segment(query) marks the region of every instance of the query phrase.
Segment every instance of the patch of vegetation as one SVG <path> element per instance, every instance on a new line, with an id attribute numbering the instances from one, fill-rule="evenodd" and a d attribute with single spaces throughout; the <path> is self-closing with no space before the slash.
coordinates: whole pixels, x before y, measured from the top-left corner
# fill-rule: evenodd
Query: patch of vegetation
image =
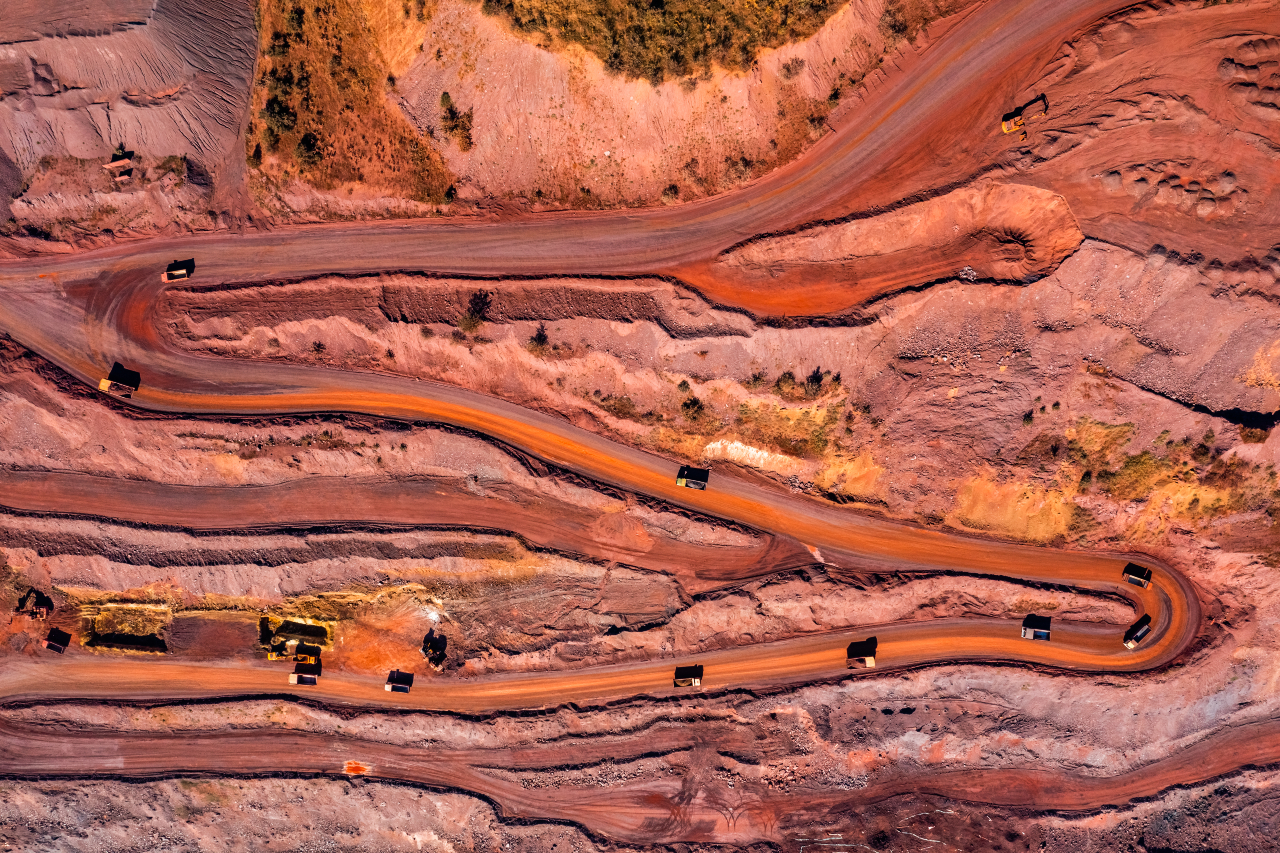
<path id="1" fill-rule="evenodd" d="M 464 113 L 459 110 L 446 90 L 441 96 L 442 125 L 444 132 L 454 140 L 461 151 L 465 152 L 471 149 L 473 145 L 472 135 L 473 117 L 473 110 L 469 109 Z"/>
<path id="2" fill-rule="evenodd" d="M 838 423 L 841 406 L 835 403 L 821 408 L 796 410 L 761 404 L 741 404 L 734 422 L 734 431 L 748 444 L 774 450 L 787 455 L 803 458 L 820 458 L 830 445 L 830 429 Z"/>
<path id="3" fill-rule="evenodd" d="M 826 394 L 840 389 L 842 383 L 840 374 L 833 374 L 829 371 L 823 371 L 820 367 L 816 367 L 802 381 L 798 381 L 792 371 L 783 372 L 775 381 L 772 386 L 773 393 L 789 402 L 802 402 L 816 399 Z M 763 388 L 767 381 L 763 373 L 757 373 L 743 386 L 753 390 Z"/>
<path id="4" fill-rule="evenodd" d="M 1131 455 L 1123 452 L 1134 432 L 1133 424 L 1108 425 L 1084 417 L 1062 434 L 1043 432 L 1024 447 L 1015 461 L 1022 465 L 1037 465 L 1042 472 L 1056 469 L 1059 486 L 1068 493 L 1098 492 L 1118 501 L 1145 501 L 1157 495 L 1166 510 L 1187 519 L 1203 520 L 1238 511 L 1280 507 L 1280 490 L 1274 490 L 1275 474 L 1234 456 L 1224 457 L 1212 431 L 1197 439 L 1190 436 L 1174 441 L 1166 430 L 1154 441 L 1152 447 Z M 1092 525 L 1082 517 L 1072 521 L 1072 532 L 1088 531 Z"/>
<path id="5" fill-rule="evenodd" d="M 902 39 L 914 42 L 917 35 L 933 21 L 961 8 L 965 4 L 956 0 L 886 0 L 879 24 L 880 32 L 887 45 L 891 47 Z"/>
<path id="6" fill-rule="evenodd" d="M 747 70 L 762 49 L 776 47 L 811 36 L 843 4 L 841 0 L 628 0 L 483 0 L 483 12 L 507 19 L 517 31 L 540 36 L 547 43 L 566 42 L 580 44 L 598 56 L 612 73 L 649 80 L 655 85 L 669 78 L 684 77 L 709 70 L 713 65 Z"/>
<path id="7" fill-rule="evenodd" d="M 689 420 L 696 420 L 704 415 L 705 411 L 705 406 L 701 400 L 696 396 L 690 395 L 681 404 L 681 412 L 684 417 Z"/>
<path id="8" fill-rule="evenodd" d="M 606 395 L 599 398 L 596 402 L 600 408 L 617 418 L 655 425 L 663 420 L 662 416 L 652 411 L 640 412 L 630 397 L 626 395 L 618 396 Z"/>
<path id="9" fill-rule="evenodd" d="M 441 202 L 451 179 L 439 155 L 424 143 L 405 118 L 386 104 L 385 85 L 389 73 L 363 6 L 356 0 L 260 0 L 259 71 L 252 95 L 253 115 L 246 141 L 246 160 L 256 169 L 266 168 L 272 176 L 296 169 L 303 178 L 324 190 L 346 183 L 361 183 L 377 187 L 385 193 L 425 201 Z"/>
<path id="10" fill-rule="evenodd" d="M 471 333 L 477 330 L 486 320 L 492 301 L 492 295 L 485 291 L 475 291 L 469 298 L 467 310 L 458 318 L 458 329 L 466 333 Z"/>
<path id="11" fill-rule="evenodd" d="M 1241 430 L 1241 440 L 1245 443 L 1250 443 L 1257 444 L 1264 443 L 1268 438 L 1270 434 L 1270 430 L 1261 428 L 1243 427 Z"/>

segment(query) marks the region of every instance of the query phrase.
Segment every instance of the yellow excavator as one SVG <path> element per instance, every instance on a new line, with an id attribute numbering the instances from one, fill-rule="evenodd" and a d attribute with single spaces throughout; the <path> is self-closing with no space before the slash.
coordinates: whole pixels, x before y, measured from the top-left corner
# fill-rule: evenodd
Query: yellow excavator
<path id="1" fill-rule="evenodd" d="M 1031 118 L 1039 118 L 1047 114 L 1048 104 L 1046 95 L 1042 94 L 1021 107 L 1005 115 L 1002 119 L 1001 126 L 1003 134 L 1020 133 L 1019 141 L 1024 141 L 1029 137 L 1025 127 L 1026 119 Z M 1032 108 L 1039 103 L 1040 107 L 1039 112 L 1031 112 Z"/>

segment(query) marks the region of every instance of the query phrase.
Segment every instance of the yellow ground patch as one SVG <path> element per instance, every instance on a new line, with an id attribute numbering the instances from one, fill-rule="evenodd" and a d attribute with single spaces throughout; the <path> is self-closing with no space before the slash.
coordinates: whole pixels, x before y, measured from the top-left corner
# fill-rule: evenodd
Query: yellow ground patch
<path id="1" fill-rule="evenodd" d="M 1066 535 L 1069 529 L 1073 513 L 1073 504 L 1068 496 L 1056 490 L 1048 490 L 1028 483 L 1016 482 L 998 483 L 983 474 L 968 480 L 959 487 L 951 520 L 969 528 L 994 532 L 1029 541 L 1042 542 Z"/>

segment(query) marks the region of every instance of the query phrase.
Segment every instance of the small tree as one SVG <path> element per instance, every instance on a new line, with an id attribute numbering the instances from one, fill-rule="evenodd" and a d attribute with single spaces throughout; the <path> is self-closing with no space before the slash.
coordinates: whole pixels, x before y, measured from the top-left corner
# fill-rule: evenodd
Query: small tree
<path id="1" fill-rule="evenodd" d="M 530 339 L 531 346 L 537 349 L 544 349 L 549 343 L 549 336 L 546 329 L 545 323 L 540 323 L 537 329 Z"/>
<path id="2" fill-rule="evenodd" d="M 805 384 L 805 391 L 808 396 L 815 397 L 820 393 L 824 377 L 821 367 L 817 367 L 806 377 Z"/>
<path id="3" fill-rule="evenodd" d="M 487 315 L 491 305 L 492 295 L 485 291 L 476 291 L 469 298 L 467 311 L 459 318 L 458 328 L 467 333 L 474 332 L 484 322 L 488 319 Z"/>

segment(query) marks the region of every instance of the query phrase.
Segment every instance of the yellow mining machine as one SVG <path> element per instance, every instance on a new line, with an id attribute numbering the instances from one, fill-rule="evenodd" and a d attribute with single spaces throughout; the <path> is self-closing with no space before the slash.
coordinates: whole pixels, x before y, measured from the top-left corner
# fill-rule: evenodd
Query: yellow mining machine
<path id="1" fill-rule="evenodd" d="M 1048 104 L 1046 95 L 1042 94 L 1036 98 L 1012 112 L 1007 114 L 1002 119 L 1001 126 L 1003 134 L 1020 133 L 1019 141 L 1024 141 L 1029 137 L 1025 128 L 1026 120 L 1030 118 L 1040 118 L 1047 114 Z M 1038 103 L 1039 111 L 1034 113 L 1032 110 Z"/>

